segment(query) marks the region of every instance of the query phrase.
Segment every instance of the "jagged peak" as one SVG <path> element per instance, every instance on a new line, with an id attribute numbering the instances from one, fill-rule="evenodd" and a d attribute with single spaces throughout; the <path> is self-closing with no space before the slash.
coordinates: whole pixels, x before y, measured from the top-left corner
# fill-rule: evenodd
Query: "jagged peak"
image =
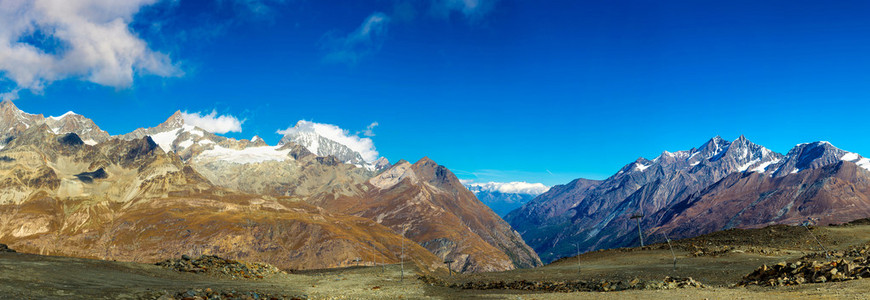
<path id="1" fill-rule="evenodd" d="M 699 150 L 703 151 L 709 149 L 721 148 L 725 146 L 730 145 L 731 142 L 728 141 L 724 139 L 720 136 L 716 135 L 703 144 L 699 149 Z"/>
<path id="2" fill-rule="evenodd" d="M 438 164 L 427 156 L 424 156 L 424 157 L 418 160 L 414 165 L 436 165 Z"/>
<path id="3" fill-rule="evenodd" d="M 8 99 L 1 102 L 0 103 L 0 109 L 5 110 L 12 110 L 12 109 L 20 111 L 13 101 Z"/>
<path id="4" fill-rule="evenodd" d="M 827 141 L 819 141 L 815 142 L 798 144 L 787 153 L 785 158 L 777 168 L 773 176 L 781 176 L 802 171 L 806 169 L 815 169 L 839 161 L 849 153 L 836 147 Z"/>
<path id="5" fill-rule="evenodd" d="M 42 114 L 36 115 L 24 112 L 16 106 L 12 100 L 6 100 L 0 101 L 0 114 L 8 116 L 11 114 L 14 115 L 22 116 L 26 115 L 31 116 L 37 116 L 42 119 Z"/>
<path id="6" fill-rule="evenodd" d="M 160 124 L 160 127 L 164 127 L 171 128 L 179 127 L 185 124 L 183 116 L 181 111 L 179 110 L 178 110 L 170 116 L 167 120 Z"/>

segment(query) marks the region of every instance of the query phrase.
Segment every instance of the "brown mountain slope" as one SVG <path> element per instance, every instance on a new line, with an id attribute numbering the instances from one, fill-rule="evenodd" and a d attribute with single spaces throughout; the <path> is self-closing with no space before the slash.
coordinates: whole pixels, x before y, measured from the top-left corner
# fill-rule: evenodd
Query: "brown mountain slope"
<path id="1" fill-rule="evenodd" d="M 372 219 L 397 231 L 405 230 L 408 237 L 445 260 L 452 260 L 451 268 L 464 272 L 498 271 L 522 267 L 541 266 L 540 260 L 515 231 L 464 187 L 449 170 L 424 157 L 413 165 L 403 160 L 368 181 L 360 189 L 366 193 L 358 196 L 328 195 L 311 198 L 312 202 L 327 209 Z"/>
<path id="2" fill-rule="evenodd" d="M 84 144 L 76 134 L 55 135 L 44 125 L 27 129 L 0 152 L 0 242 L 24 252 L 149 262 L 183 254 L 206 253 L 252 261 L 262 261 L 286 268 L 321 268 L 351 265 L 357 257 L 364 262 L 399 262 L 403 242 L 407 258 L 430 270 L 442 266 L 441 261 L 422 247 L 409 240 L 405 240 L 388 228 L 363 218 L 330 213 L 309 204 L 286 199 L 245 194 L 213 186 L 174 154 L 166 154 L 148 137 L 130 141 L 112 140 L 92 146 Z"/>
<path id="3" fill-rule="evenodd" d="M 673 237 L 690 237 L 705 233 L 732 228 L 757 228 L 773 224 L 800 224 L 810 219 L 819 224 L 839 223 L 870 216 L 870 172 L 849 161 L 842 161 L 815 169 L 811 169 L 775 178 L 763 173 L 738 173 L 732 174 L 708 188 L 698 195 L 679 203 L 661 217 L 664 225 L 651 229 L 655 233 L 668 233 Z"/>

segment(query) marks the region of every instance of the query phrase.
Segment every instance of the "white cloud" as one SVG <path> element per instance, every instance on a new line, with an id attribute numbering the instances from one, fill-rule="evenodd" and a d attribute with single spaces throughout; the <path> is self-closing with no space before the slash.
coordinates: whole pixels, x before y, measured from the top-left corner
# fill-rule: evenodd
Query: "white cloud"
<path id="1" fill-rule="evenodd" d="M 368 16 L 364 22 L 354 31 L 343 37 L 336 37 L 334 33 L 327 34 L 324 38 L 324 47 L 329 51 L 325 58 L 326 62 L 355 63 L 361 58 L 379 50 L 386 35 L 387 26 L 390 21 L 389 17 L 383 13 L 375 12 Z"/>
<path id="2" fill-rule="evenodd" d="M 374 145 L 373 141 L 369 138 L 365 138 L 352 134 L 347 130 L 341 128 L 335 125 L 311 122 L 310 121 L 300 120 L 296 125 L 285 130 L 278 130 L 277 133 L 284 135 L 291 135 L 308 133 L 313 132 L 318 135 L 343 145 L 360 154 L 363 159 L 367 162 L 372 162 L 378 159 L 379 155 Z"/>
<path id="3" fill-rule="evenodd" d="M 380 125 L 379 124 L 378 122 L 374 122 L 367 126 L 365 130 L 361 132 L 364 136 L 371 137 L 375 136 L 375 134 L 373 131 L 374 128 Z"/>
<path id="4" fill-rule="evenodd" d="M 229 115 L 224 115 L 218 116 L 216 111 L 213 110 L 210 114 L 194 113 L 182 112 L 182 117 L 185 123 L 191 125 L 196 126 L 202 129 L 213 133 L 224 134 L 228 132 L 242 132 L 241 124 L 245 121 L 241 121 L 236 117 Z"/>
<path id="5" fill-rule="evenodd" d="M 463 182 L 466 186 L 478 189 L 478 190 L 491 192 L 496 191 L 503 193 L 528 194 L 533 195 L 539 195 L 549 190 L 549 187 L 541 183 L 533 183 L 514 181 L 516 182 L 491 182 L 483 183 Z"/>
<path id="6" fill-rule="evenodd" d="M 76 78 L 102 85 L 123 88 L 132 86 L 134 74 L 150 74 L 164 77 L 177 76 L 183 74 L 166 54 L 152 51 L 144 41 L 131 32 L 129 25 L 138 11 L 143 7 L 153 4 L 158 0 L 128 0 L 124 1 L 108 0 L 2 0 L 0 4 L 0 75 L 12 81 L 17 86 L 2 97 L 14 97 L 19 90 L 26 89 L 39 93 L 48 83 L 68 78 Z"/>

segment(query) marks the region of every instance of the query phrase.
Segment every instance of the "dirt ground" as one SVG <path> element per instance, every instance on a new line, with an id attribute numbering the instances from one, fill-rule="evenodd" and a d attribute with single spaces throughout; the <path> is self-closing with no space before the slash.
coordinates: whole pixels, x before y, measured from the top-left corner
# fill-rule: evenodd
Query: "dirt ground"
<path id="1" fill-rule="evenodd" d="M 396 265 L 308 271 L 276 275 L 259 280 L 220 279 L 201 274 L 181 273 L 153 265 L 15 253 L 0 253 L 0 299 L 157 299 L 165 295 L 176 295 L 188 290 L 209 288 L 218 291 L 250 292 L 302 299 L 793 299 L 870 299 L 870 283 L 869 279 L 782 287 L 733 287 L 745 276 L 761 265 L 793 260 L 821 249 L 804 227 L 770 227 L 756 230 L 728 231 L 675 242 L 676 270 L 673 264 L 673 257 L 666 243 L 639 248 L 598 251 L 562 260 L 540 268 L 516 270 L 505 272 L 455 275 L 439 274 L 439 278 L 449 283 L 528 280 L 535 281 L 598 280 L 662 280 L 665 276 L 690 277 L 708 286 L 704 288 L 689 288 L 666 290 L 633 290 L 613 292 L 588 292 L 560 293 L 507 290 L 470 290 L 431 285 L 417 280 L 413 266 L 406 265 L 405 278 L 401 280 L 400 266 Z M 827 249 L 835 251 L 870 242 L 870 225 L 815 227 L 813 232 Z"/>

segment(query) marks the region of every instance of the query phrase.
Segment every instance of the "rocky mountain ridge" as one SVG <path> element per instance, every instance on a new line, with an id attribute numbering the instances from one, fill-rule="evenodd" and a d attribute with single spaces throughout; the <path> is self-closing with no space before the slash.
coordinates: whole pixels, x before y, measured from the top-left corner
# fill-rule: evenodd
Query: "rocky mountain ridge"
<path id="1" fill-rule="evenodd" d="M 100 247 L 116 247 L 115 240 L 148 244 L 149 252 L 136 251 L 137 247 L 104 251 L 125 260 L 153 259 L 164 253 L 180 254 L 193 242 L 196 249 L 208 249 L 208 253 L 231 257 L 230 249 L 242 249 L 246 260 L 276 256 L 282 260 L 262 260 L 281 267 L 308 268 L 340 266 L 358 258 L 393 262 L 399 259 L 395 245 L 407 235 L 411 260 L 429 269 L 444 267 L 443 259 L 455 260 L 451 268 L 464 272 L 493 271 L 541 265 L 539 258 L 509 226 L 469 192 L 447 168 L 425 159 L 412 167 L 406 162 L 393 165 L 381 158 L 362 166 L 349 163 L 334 155 L 317 155 L 304 146 L 289 140 L 277 146 L 266 145 L 262 139 L 240 140 L 219 136 L 186 123 L 181 112 L 177 112 L 161 124 L 94 143 L 83 141 L 77 133 L 87 131 L 67 126 L 54 129 L 36 117 L 11 106 L 7 115 L 0 115 L 0 123 L 12 126 L 6 148 L 0 150 L 9 170 L 0 173 L 0 210 L 9 221 L 7 226 L 0 227 L 0 239 L 24 251 L 100 258 Z M 82 211 L 85 224 L 69 225 L 70 219 L 21 214 L 22 211 L 55 213 L 70 205 Z M 408 170 L 410 180 L 385 185 L 376 175 L 380 168 L 382 175 Z M 51 247 L 49 240 L 92 239 L 98 232 L 100 243 L 82 243 L 79 250 L 66 242 Z M 166 243 L 164 247 L 140 240 L 142 227 L 151 235 L 157 234 Z M 198 233 L 165 236 L 167 232 L 192 232 L 195 227 Z M 375 206 L 360 206 L 348 201 L 379 203 Z M 211 225 L 202 227 L 206 219 Z"/>
<path id="2" fill-rule="evenodd" d="M 779 154 L 751 142 L 742 135 L 732 143 L 716 136 L 698 148 L 671 153 L 666 151 L 653 160 L 640 158 L 624 167 L 612 176 L 602 181 L 579 180 L 565 186 L 557 186 L 519 209 L 508 214 L 505 219 L 522 234 L 525 240 L 547 261 L 576 252 L 576 245 L 580 245 L 582 251 L 633 245 L 639 242 L 631 216 L 643 216 L 642 225 L 647 228 L 672 228 L 664 225 L 666 212 L 686 203 L 686 199 L 691 199 L 710 192 L 707 188 L 728 177 L 751 173 L 764 178 L 779 178 L 845 161 L 870 167 L 866 159 L 856 154 L 840 150 L 825 142 L 799 144 L 786 155 Z M 655 239 L 669 233 L 663 229 Z M 738 223 L 744 227 L 751 225 L 746 223 Z M 781 222 L 790 222 L 782 218 Z"/>
<path id="3" fill-rule="evenodd" d="M 58 117 L 45 117 L 41 114 L 32 114 L 26 113 L 17 108 L 12 101 L 5 100 L 0 103 L 0 133 L 0 146 L 4 146 L 9 143 L 10 139 L 22 133 L 26 130 L 32 127 L 44 124 L 55 134 L 69 133 L 76 133 L 86 144 L 93 145 L 97 143 L 106 141 L 111 137 L 108 133 L 102 130 L 91 120 L 70 111 Z"/>
<path id="4" fill-rule="evenodd" d="M 442 259 L 452 261 L 451 268 L 463 272 L 497 271 L 543 265 L 535 253 L 510 226 L 466 189 L 455 175 L 446 168 L 425 157 L 413 164 L 406 161 L 399 161 L 390 168 L 371 178 L 358 187 L 365 193 L 354 195 L 323 195 L 314 198 L 312 203 L 330 210 L 368 218 L 389 227 L 398 232 L 405 232 L 408 237 L 417 242 Z"/>

